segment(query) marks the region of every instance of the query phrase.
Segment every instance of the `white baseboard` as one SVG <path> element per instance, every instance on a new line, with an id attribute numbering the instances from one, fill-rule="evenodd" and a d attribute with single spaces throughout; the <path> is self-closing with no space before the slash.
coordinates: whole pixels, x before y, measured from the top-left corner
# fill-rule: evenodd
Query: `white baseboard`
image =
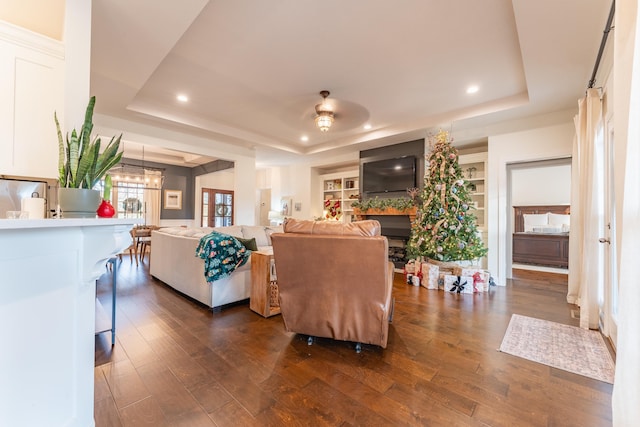
<path id="1" fill-rule="evenodd" d="M 522 264 L 512 264 L 512 269 L 518 269 L 536 271 L 555 273 L 562 274 L 568 274 L 568 269 L 557 268 L 551 267 L 538 266 Z"/>
<path id="2" fill-rule="evenodd" d="M 181 220 L 160 220 L 160 226 L 163 227 L 179 227 L 183 226 L 190 227 L 195 227 L 195 220 L 185 219 Z"/>

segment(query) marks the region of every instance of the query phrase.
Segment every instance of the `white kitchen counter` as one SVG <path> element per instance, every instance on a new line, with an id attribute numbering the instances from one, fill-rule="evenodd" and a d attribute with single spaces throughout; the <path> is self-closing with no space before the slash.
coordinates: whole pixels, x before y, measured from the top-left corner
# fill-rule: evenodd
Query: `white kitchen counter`
<path id="1" fill-rule="evenodd" d="M 106 272 L 105 264 L 108 259 L 127 248 L 132 243 L 129 231 L 138 221 L 130 219 L 62 219 L 16 220 L 1 219 L 0 224 L 0 335 L 2 342 L 0 349 L 0 425 L 93 426 L 94 382 L 94 366 L 95 280 Z"/>
<path id="2" fill-rule="evenodd" d="M 97 218 L 89 219 L 71 218 L 69 219 L 0 219 L 0 230 L 22 229 L 33 228 L 48 228 L 71 227 L 84 226 L 91 227 L 109 225 L 126 225 L 130 227 L 142 221 L 135 219 L 119 219 Z"/>

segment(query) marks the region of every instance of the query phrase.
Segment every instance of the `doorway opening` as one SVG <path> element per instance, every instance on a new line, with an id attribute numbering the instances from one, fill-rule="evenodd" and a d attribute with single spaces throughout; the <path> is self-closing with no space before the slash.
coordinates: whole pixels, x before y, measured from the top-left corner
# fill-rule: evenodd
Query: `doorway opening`
<path id="1" fill-rule="evenodd" d="M 553 262 L 546 266 L 544 261 L 540 262 L 514 262 L 514 234 L 516 230 L 516 222 L 514 206 L 525 207 L 540 207 L 543 211 L 545 206 L 557 207 L 562 206 L 570 206 L 571 198 L 571 156 L 553 159 L 535 161 L 512 163 L 507 164 L 507 205 L 508 209 L 505 240 L 506 273 L 508 278 L 513 278 L 513 268 L 525 270 L 565 274 L 569 273 L 566 268 L 559 268 Z M 566 220 L 560 217 L 553 216 L 551 221 L 560 223 L 549 224 L 548 212 L 539 211 L 529 218 L 533 222 L 541 222 L 532 229 L 526 229 L 531 233 L 532 237 L 541 237 L 545 232 L 551 234 L 550 241 L 544 244 L 561 244 L 561 239 L 554 239 L 552 233 L 568 233 L 568 229 L 563 231 L 562 222 L 568 222 L 568 216 Z M 547 222 L 542 224 L 544 215 L 547 215 Z M 534 231 L 541 235 L 537 236 Z"/>

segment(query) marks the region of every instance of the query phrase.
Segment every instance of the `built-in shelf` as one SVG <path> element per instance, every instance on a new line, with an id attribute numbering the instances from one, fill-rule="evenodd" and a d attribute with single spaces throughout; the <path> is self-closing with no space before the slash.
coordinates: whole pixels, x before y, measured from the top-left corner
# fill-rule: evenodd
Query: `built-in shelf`
<path id="1" fill-rule="evenodd" d="M 359 195 L 359 170 L 351 170 L 349 171 L 341 172 L 324 175 L 320 177 L 323 198 L 322 205 L 323 218 L 330 220 L 336 220 L 332 218 L 326 218 L 328 211 L 326 204 L 335 201 L 339 202 L 340 206 L 340 213 L 338 221 L 349 222 L 353 219 L 353 209 L 351 206 L 352 203 L 358 200 L 358 197 L 350 198 L 350 196 Z"/>
<path id="2" fill-rule="evenodd" d="M 487 203 L 486 175 L 487 167 L 487 153 L 473 153 L 475 154 L 460 155 L 459 160 L 459 165 L 463 173 L 464 178 L 470 191 L 470 194 L 476 207 L 471 212 L 475 215 L 477 222 L 477 227 L 486 246 L 488 237 L 487 226 L 487 213 L 486 209 Z M 482 261 L 483 266 L 486 267 L 486 256 Z"/>

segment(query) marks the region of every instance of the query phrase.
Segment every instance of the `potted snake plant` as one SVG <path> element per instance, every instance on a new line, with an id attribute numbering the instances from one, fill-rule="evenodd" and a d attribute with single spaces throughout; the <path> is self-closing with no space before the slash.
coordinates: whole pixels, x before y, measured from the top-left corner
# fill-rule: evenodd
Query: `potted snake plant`
<path id="1" fill-rule="evenodd" d="M 84 124 L 79 132 L 74 128 L 64 139 L 57 116 L 54 112 L 54 119 L 56 124 L 59 149 L 59 179 L 58 202 L 64 218 L 94 218 L 101 200 L 99 191 L 93 189 L 111 168 L 120 162 L 123 153 L 118 151 L 122 135 L 112 138 L 103 151 L 100 151 L 101 145 L 100 137 L 92 138 L 93 123 L 92 119 L 95 103 L 95 96 L 91 96 L 86 110 Z"/>

